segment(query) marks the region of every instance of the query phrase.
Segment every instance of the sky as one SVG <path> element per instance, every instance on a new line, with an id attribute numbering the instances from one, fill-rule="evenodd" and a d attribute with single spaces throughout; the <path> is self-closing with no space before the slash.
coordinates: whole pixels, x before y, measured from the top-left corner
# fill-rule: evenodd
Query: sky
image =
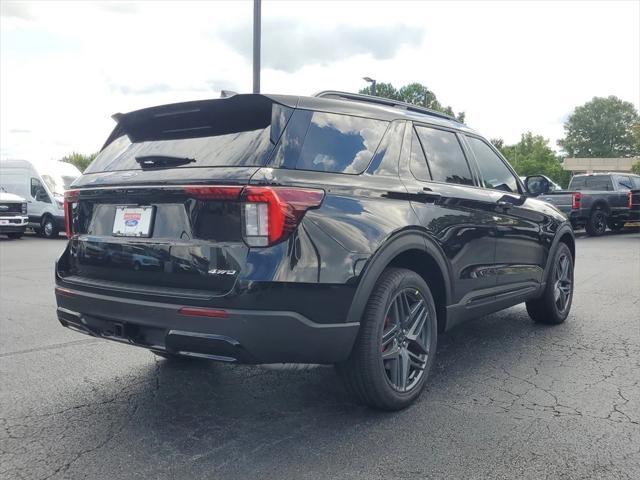
<path id="1" fill-rule="evenodd" d="M 563 135 L 563 124 L 574 108 L 597 96 L 615 95 L 640 107 L 640 1 L 428 2 L 373 1 L 347 2 L 281 2 L 263 0 L 261 92 L 306 95 L 328 89 L 356 92 L 365 86 L 364 75 L 399 86 L 418 81 L 434 91 L 441 103 L 466 112 L 466 123 L 488 138 L 499 138 L 514 144 L 526 130 L 546 137 L 552 149 Z M 0 2 L 0 157 L 39 160 L 59 159 L 70 152 L 97 152 L 115 125 L 110 115 L 159 104 L 218 97 L 222 89 L 248 94 L 252 87 L 252 2 L 127 2 L 123 1 L 19 2 Z"/>

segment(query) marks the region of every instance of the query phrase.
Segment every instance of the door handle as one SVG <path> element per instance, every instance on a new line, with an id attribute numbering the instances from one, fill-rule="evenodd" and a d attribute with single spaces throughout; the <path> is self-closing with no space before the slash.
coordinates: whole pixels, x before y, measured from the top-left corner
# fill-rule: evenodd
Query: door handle
<path id="1" fill-rule="evenodd" d="M 427 187 L 423 187 L 422 190 L 420 190 L 415 194 L 421 199 L 437 201 L 440 200 L 443 196 L 439 193 L 432 190 L 431 188 Z"/>
<path id="2" fill-rule="evenodd" d="M 498 206 L 504 210 L 507 210 L 513 207 L 513 206 L 514 205 L 509 202 L 502 200 L 500 200 L 496 202 Z"/>

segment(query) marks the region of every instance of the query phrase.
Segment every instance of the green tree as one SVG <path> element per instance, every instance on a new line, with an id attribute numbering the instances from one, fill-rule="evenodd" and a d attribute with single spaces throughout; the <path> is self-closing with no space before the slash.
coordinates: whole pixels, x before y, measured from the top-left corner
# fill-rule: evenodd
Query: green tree
<path id="1" fill-rule="evenodd" d="M 577 107 L 565 123 L 565 138 L 558 141 L 558 145 L 571 157 L 625 157 L 640 153 L 637 137 L 634 139 L 634 126 L 638 124 L 639 119 L 638 114 L 632 103 L 624 101 L 614 96 L 606 97 L 595 97 L 584 105 Z"/>
<path id="2" fill-rule="evenodd" d="M 548 145 L 548 141 L 542 136 L 527 132 L 521 136 L 521 140 L 517 143 L 513 145 L 505 145 L 501 139 L 492 139 L 492 143 L 496 146 L 507 159 L 519 175 L 524 176 L 539 174 L 546 175 L 561 186 L 566 187 L 571 177 L 571 172 L 563 170 L 560 159 Z"/>
<path id="3" fill-rule="evenodd" d="M 64 156 L 60 161 L 75 165 L 82 173 L 93 160 L 96 157 L 97 153 L 93 153 L 87 155 L 76 152 L 73 152 Z"/>
<path id="4" fill-rule="evenodd" d="M 396 100 L 400 100 L 399 91 L 390 83 L 376 83 L 376 96 Z M 361 94 L 371 95 L 372 93 L 371 88 L 372 87 L 368 86 L 358 92 Z"/>
<path id="5" fill-rule="evenodd" d="M 438 100 L 435 94 L 425 86 L 417 82 L 403 86 L 399 90 L 389 83 L 380 83 L 376 85 L 376 96 L 405 102 L 424 107 L 447 114 L 458 119 L 459 121 L 464 122 L 465 116 L 465 112 L 459 112 L 457 115 L 450 106 L 443 106 Z M 371 95 L 371 87 L 367 86 L 359 91 L 360 94 L 364 94 Z"/>
<path id="6" fill-rule="evenodd" d="M 640 175 L 640 162 L 637 162 L 633 164 L 631 170 L 634 173 Z"/>

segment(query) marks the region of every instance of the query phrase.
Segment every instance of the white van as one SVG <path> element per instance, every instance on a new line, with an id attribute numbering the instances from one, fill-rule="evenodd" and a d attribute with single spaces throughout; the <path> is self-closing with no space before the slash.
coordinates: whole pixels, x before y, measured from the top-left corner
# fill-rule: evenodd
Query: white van
<path id="1" fill-rule="evenodd" d="M 36 163 L 25 160 L 2 159 L 0 163 L 0 185 L 7 192 L 21 196 L 27 200 L 27 213 L 30 226 L 38 233 L 48 238 L 56 238 L 59 232 L 64 230 L 64 219 L 63 200 L 64 192 L 82 173 L 73 165 L 65 162 L 55 161 Z"/>

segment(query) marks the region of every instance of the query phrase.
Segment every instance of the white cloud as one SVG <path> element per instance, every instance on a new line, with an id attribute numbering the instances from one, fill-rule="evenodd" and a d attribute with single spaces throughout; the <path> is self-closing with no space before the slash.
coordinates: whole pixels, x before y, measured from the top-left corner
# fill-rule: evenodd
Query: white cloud
<path id="1" fill-rule="evenodd" d="M 366 75 L 397 86 L 416 81 L 425 84 L 436 93 L 441 102 L 467 114 L 467 123 L 489 137 L 501 137 L 512 143 L 527 129 L 555 141 L 563 135 L 562 122 L 574 107 L 596 96 L 616 95 L 640 106 L 640 2 L 339 2 L 263 2 L 264 30 L 262 88 L 264 92 L 308 95 L 323 89 L 357 90 L 365 85 L 361 78 Z M 251 39 L 239 37 L 252 17 L 252 2 L 27 2 L 3 1 L 0 31 L 0 155 L 33 158 L 57 158 L 73 150 L 91 153 L 100 147 L 113 125 L 110 114 L 162 103 L 217 97 L 222 88 L 246 93 L 251 87 L 251 63 L 246 51 Z"/>

